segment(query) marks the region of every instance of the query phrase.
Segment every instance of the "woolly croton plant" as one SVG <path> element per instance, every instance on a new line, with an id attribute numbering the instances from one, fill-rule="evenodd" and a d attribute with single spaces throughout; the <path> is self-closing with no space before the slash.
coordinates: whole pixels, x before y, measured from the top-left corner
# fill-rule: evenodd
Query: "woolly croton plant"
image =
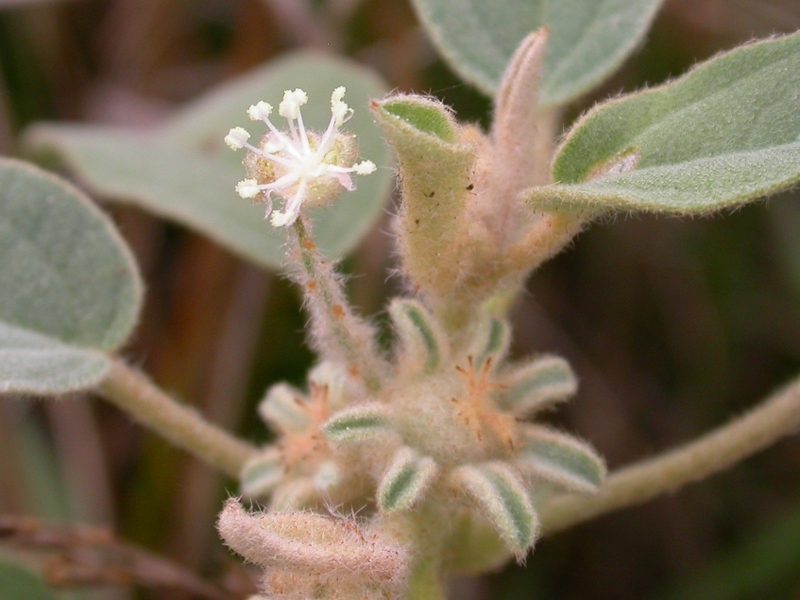
<path id="1" fill-rule="evenodd" d="M 287 91 L 278 111 L 289 127 L 281 133 L 269 119 L 273 107 L 263 102 L 250 107 L 248 115 L 267 124 L 267 133 L 253 146 L 245 129 L 234 128 L 225 140 L 234 149 L 245 148 L 247 177 L 236 186 L 241 196 L 264 201 L 269 215 L 275 198 L 283 202 L 283 210 L 272 212 L 272 226 L 286 227 L 286 266 L 303 292 L 311 320 L 309 336 L 320 358 L 304 391 L 282 383 L 269 389 L 259 408 L 261 417 L 279 434 L 278 441 L 247 462 L 241 474 L 242 494 L 269 506 L 264 512 L 248 512 L 237 499 L 228 500 L 217 524 L 227 546 L 263 568 L 263 594 L 271 598 L 439 598 L 447 576 L 456 573 L 480 573 L 497 567 L 512 556 L 522 562 L 539 536 L 537 506 L 559 493 L 592 495 L 602 487 L 607 470 L 597 452 L 577 437 L 535 422 L 537 414 L 576 393 L 577 379 L 566 361 L 553 355 L 510 361 L 508 351 L 511 332 L 505 311 L 528 274 L 567 244 L 592 219 L 610 209 L 596 198 L 655 157 L 646 146 L 620 139 L 621 147 L 599 160 L 568 155 L 584 134 L 598 136 L 591 113 L 566 138 L 555 162 L 556 186 L 551 179 L 553 112 L 538 110 L 535 102 L 548 36 L 546 28 L 528 35 L 514 54 L 498 89 L 491 132 L 457 123 L 448 109 L 433 98 L 397 94 L 371 103 L 371 111 L 396 155 L 402 196 L 394 228 L 407 295 L 391 301 L 388 308 L 395 339 L 390 352 L 378 347 L 376 327 L 353 312 L 346 299 L 341 279 L 317 249 L 305 207 L 329 203 L 342 189 L 353 189 L 352 173 L 367 175 L 375 168 L 370 161 L 358 162 L 354 139 L 339 129 L 352 113 L 338 88 L 331 97 L 331 125 L 322 133 L 306 132 L 299 107 L 307 100 L 303 90 Z M 693 78 L 713 76 L 715 64 L 701 67 L 671 89 L 690 86 Z M 636 105 L 660 89 L 615 102 L 635 115 Z M 686 210 L 709 210 L 730 201 L 711 197 L 707 205 Z M 623 206 L 626 194 L 615 192 L 613 207 Z M 610 133 L 596 141 L 608 147 Z M 739 52 L 764 51 L 756 45 Z"/>
<path id="2" fill-rule="evenodd" d="M 694 215 L 736 206 L 792 186 L 800 179 L 800 34 L 748 44 L 701 64 L 674 82 L 599 104 L 576 122 L 556 145 L 560 107 L 610 74 L 640 40 L 659 5 L 659 0 L 460 4 L 454 13 L 451 0 L 417 0 L 420 17 L 461 75 L 494 93 L 494 121 L 489 131 L 458 123 L 448 108 L 428 97 L 398 94 L 370 101 L 371 113 L 396 157 L 401 196 L 393 227 L 406 294 L 387 305 L 393 341 L 386 349 L 374 324 L 354 312 L 330 257 L 350 248 L 380 208 L 385 175 L 376 136 L 360 135 L 365 160 L 352 133 L 364 125 L 345 102 L 345 86 L 331 85 L 330 122 L 320 130 L 307 127 L 318 115 L 303 89 L 287 90 L 277 110 L 286 127 L 273 124 L 273 106 L 250 96 L 298 77 L 305 89 L 340 75 L 354 95 L 379 97 L 382 85 L 359 68 L 318 55 L 292 57 L 190 107 L 148 135 L 62 125 L 38 126 L 25 136 L 27 149 L 61 154 L 89 187 L 112 199 L 128 201 L 202 231 L 240 255 L 272 268 L 280 261 L 279 238 L 285 233 L 283 265 L 302 291 L 310 318 L 308 336 L 319 357 L 302 390 L 281 382 L 267 391 L 258 412 L 278 434 L 277 443 L 260 449 L 226 432 L 167 395 L 113 352 L 129 337 L 141 308 L 142 284 L 130 253 L 108 219 L 77 189 L 20 161 L 0 159 L 0 393 L 50 396 L 92 390 L 170 441 L 241 483 L 240 495 L 227 501 L 217 522 L 225 544 L 261 569 L 261 595 L 285 600 L 442 599 L 451 575 L 485 573 L 513 558 L 523 562 L 539 536 L 654 496 L 730 466 L 800 427 L 800 380 L 794 381 L 746 415 L 681 448 L 608 474 L 600 456 L 580 438 L 536 422 L 538 414 L 575 394 L 578 380 L 565 359 L 548 355 L 510 359 L 508 310 L 531 271 L 565 247 L 589 222 L 615 211 Z M 224 140 L 244 155 L 245 175 L 235 188 L 241 197 L 265 204 L 270 223 L 261 223 L 246 201 L 230 201 L 232 182 L 241 169 L 231 152 L 213 154 L 230 122 L 231 101 L 253 104 L 246 113 L 267 128 L 253 143 L 245 128 L 233 127 Z M 329 205 L 341 195 L 336 208 L 313 220 L 309 209 Z M 525 36 L 530 18 L 551 25 Z M 348 206 L 348 192 L 359 184 L 360 204 Z"/>
<path id="3" fill-rule="evenodd" d="M 231 549 L 264 568 L 264 594 L 294 598 L 415 597 L 425 588 L 438 589 L 444 572 L 489 570 L 513 555 L 522 561 L 538 537 L 536 500 L 557 490 L 591 494 L 602 484 L 606 467 L 592 448 L 575 437 L 533 422 L 537 413 L 573 395 L 578 382 L 566 361 L 553 355 L 509 362 L 510 328 L 502 308 L 532 268 L 565 245 L 582 227 L 583 215 L 531 211 L 521 193 L 532 185 L 536 157 L 529 149 L 537 115 L 533 105 L 547 34 L 542 30 L 526 39 L 513 59 L 499 97 L 494 129 L 488 136 L 471 126 L 459 126 L 445 106 L 424 97 L 399 95 L 373 102 L 371 108 L 398 158 L 403 200 L 395 228 L 404 276 L 413 295 L 392 300 L 388 309 L 396 339 L 391 354 L 378 348 L 376 328 L 352 311 L 333 267 L 322 259 L 302 207 L 329 201 L 340 187 L 351 188 L 350 172 L 365 174 L 375 166 L 355 162 L 354 139 L 338 130 L 349 114 L 341 88 L 332 93 L 332 120 L 322 135 L 306 132 L 299 106 L 307 99 L 301 90 L 287 92 L 278 112 L 288 120 L 288 132 L 282 133 L 268 120 L 272 108 L 262 101 L 248 111 L 252 118 L 265 121 L 269 132 L 253 147 L 244 129 L 233 129 L 226 140 L 234 148 L 246 147 L 247 178 L 236 187 L 243 196 L 263 198 L 270 212 L 273 194 L 284 201 L 285 210 L 272 213 L 272 225 L 287 227 L 287 265 L 304 294 L 311 321 L 311 338 L 320 358 L 305 392 L 281 383 L 268 390 L 259 413 L 280 435 L 278 442 L 247 463 L 241 475 L 244 495 L 268 501 L 269 512 L 252 514 L 230 499 L 218 520 L 220 533 Z"/>

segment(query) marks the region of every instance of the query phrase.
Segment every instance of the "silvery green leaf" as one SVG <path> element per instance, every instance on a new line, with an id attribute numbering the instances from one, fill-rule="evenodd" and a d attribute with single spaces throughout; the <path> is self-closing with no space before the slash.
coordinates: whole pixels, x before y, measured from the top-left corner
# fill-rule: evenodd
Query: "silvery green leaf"
<path id="1" fill-rule="evenodd" d="M 745 45 L 705 62 L 673 82 L 596 106 L 571 129 L 558 152 L 552 169 L 556 185 L 528 189 L 526 193 L 529 204 L 536 209 L 566 209 L 593 214 L 611 211 L 645 211 L 683 215 L 707 213 L 728 207 L 733 207 L 785 189 L 800 181 L 800 114 L 797 95 L 800 88 L 800 34 L 796 34 Z"/>
<path id="2" fill-rule="evenodd" d="M 541 101 L 548 105 L 564 104 L 596 86 L 615 71 L 635 49 L 644 36 L 663 0 L 414 0 L 417 11 L 438 49 L 459 74 L 488 94 L 493 94 L 514 51 L 527 34 L 543 26 L 550 29 L 549 48 L 542 80 Z"/>
<path id="3" fill-rule="evenodd" d="M 142 285 L 130 252 L 108 218 L 80 192 L 65 182 L 31 165 L 3 158 L 0 162 L 0 358 L 0 392 L 16 393 L 59 394 L 89 388 L 101 380 L 109 365 L 105 353 L 119 347 L 128 337 L 136 322 L 141 301 Z"/>

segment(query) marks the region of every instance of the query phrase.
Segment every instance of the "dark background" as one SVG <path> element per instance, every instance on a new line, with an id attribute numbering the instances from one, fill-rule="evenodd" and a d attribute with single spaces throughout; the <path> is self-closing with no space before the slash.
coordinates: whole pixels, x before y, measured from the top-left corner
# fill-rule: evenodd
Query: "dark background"
<path id="1" fill-rule="evenodd" d="M 557 352 L 568 358 L 581 378 L 580 393 L 554 420 L 592 442 L 614 468 L 681 443 L 743 411 L 800 371 L 800 203 L 788 193 L 709 220 L 625 216 L 592 226 L 564 253 L 535 273 L 515 311 L 514 353 Z M 432 93 L 455 107 L 461 119 L 488 123 L 490 103 L 453 74 L 437 57 L 406 0 L 108 0 L 0 2 L 0 153 L 14 154 L 16 136 L 31 122 L 44 119 L 113 123 L 145 128 L 201 92 L 293 48 L 308 47 L 344 54 L 381 72 L 394 89 Z M 485 579 L 456 581 L 453 597 L 556 600 L 800 599 L 800 441 L 796 436 L 714 478 L 643 506 L 613 514 L 539 542 L 525 569 L 512 566 Z M 0 403 L 0 514 L 39 516 L 45 519 L 111 526 L 118 535 L 230 588 L 231 599 L 243 592 L 242 575 L 215 536 L 213 522 L 228 484 L 202 465 L 140 429 L 110 406 L 84 396 L 46 403 L 15 399 Z M 131 209 L 108 206 L 139 259 L 149 289 L 142 324 L 124 354 L 167 389 L 253 441 L 269 435 L 254 416 L 254 405 L 267 385 L 282 378 L 299 383 L 312 359 L 302 337 L 303 320 L 295 291 L 274 274 L 260 272 L 199 236 Z M 669 0 L 644 45 L 612 80 L 566 113 L 570 119 L 599 99 L 682 74 L 691 64 L 749 39 L 800 28 L 800 4 L 795 0 Z M 393 259 L 385 220 L 343 265 L 352 277 L 352 297 L 363 312 L 374 315 L 401 285 L 386 275 Z M 89 586 L 76 597 L 106 600 L 129 598 L 189 598 L 183 591 Z"/>

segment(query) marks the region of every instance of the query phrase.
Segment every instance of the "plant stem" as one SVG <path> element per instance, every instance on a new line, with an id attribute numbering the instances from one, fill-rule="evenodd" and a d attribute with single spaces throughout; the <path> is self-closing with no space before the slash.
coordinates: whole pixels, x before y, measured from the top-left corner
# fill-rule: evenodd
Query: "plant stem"
<path id="1" fill-rule="evenodd" d="M 375 332 L 364 320 L 355 315 L 344 293 L 341 277 L 337 275 L 331 263 L 323 259 L 310 234 L 304 219 L 300 216 L 294 224 L 298 245 L 297 250 L 303 271 L 296 279 L 301 286 L 312 321 L 311 336 L 322 356 L 334 352 L 344 360 L 352 372 L 362 379 L 367 390 L 374 392 L 380 389 L 383 379 L 382 375 L 383 367 L 378 350 L 375 345 Z"/>
<path id="2" fill-rule="evenodd" d="M 612 474 L 598 494 L 588 497 L 568 496 L 555 499 L 543 506 L 540 514 L 541 522 L 545 534 L 562 530 L 608 512 L 644 502 L 666 492 L 673 491 L 686 484 L 714 474 L 769 446 L 783 437 L 797 432 L 800 428 L 800 379 L 796 379 L 748 413 L 690 443 L 659 456 L 644 460 L 619 470 Z"/>
<path id="3" fill-rule="evenodd" d="M 245 462 L 258 452 L 257 448 L 236 438 L 227 432 L 207 421 L 194 409 L 178 402 L 161 390 L 142 373 L 130 367 L 121 360 L 114 358 L 107 374 L 95 391 L 148 428 L 156 432 L 175 445 L 187 451 L 203 461 L 232 477 L 237 478 Z"/>

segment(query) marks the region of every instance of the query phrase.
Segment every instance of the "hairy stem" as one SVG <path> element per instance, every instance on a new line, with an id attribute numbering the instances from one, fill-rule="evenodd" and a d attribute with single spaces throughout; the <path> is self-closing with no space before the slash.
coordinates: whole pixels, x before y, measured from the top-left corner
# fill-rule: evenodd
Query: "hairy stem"
<path id="1" fill-rule="evenodd" d="M 598 494 L 590 497 L 569 496 L 555 499 L 541 508 L 541 521 L 545 534 L 562 530 L 608 512 L 647 501 L 659 495 L 726 469 L 745 458 L 769 446 L 783 437 L 797 432 L 800 428 L 800 379 L 796 379 L 746 414 L 690 443 L 659 456 L 644 460 L 619 470 L 612 474 Z"/>
<path id="2" fill-rule="evenodd" d="M 114 359 L 106 376 L 96 389 L 99 394 L 148 428 L 158 433 L 173 444 L 187 451 L 203 461 L 232 477 L 237 478 L 245 462 L 258 452 L 257 448 L 240 440 L 206 420 L 194 409 L 178 402 L 161 390 L 142 373 L 130 367 L 119 359 Z"/>
<path id="3" fill-rule="evenodd" d="M 297 251 L 303 272 L 293 274 L 296 281 L 301 285 L 312 322 L 311 335 L 321 355 L 328 355 L 332 352 L 339 355 L 370 391 L 377 391 L 381 386 L 384 368 L 379 352 L 375 345 L 375 332 L 365 321 L 354 314 L 344 293 L 341 278 L 335 272 L 332 264 L 322 258 L 302 217 L 295 221 L 294 228 L 297 238 Z"/>

